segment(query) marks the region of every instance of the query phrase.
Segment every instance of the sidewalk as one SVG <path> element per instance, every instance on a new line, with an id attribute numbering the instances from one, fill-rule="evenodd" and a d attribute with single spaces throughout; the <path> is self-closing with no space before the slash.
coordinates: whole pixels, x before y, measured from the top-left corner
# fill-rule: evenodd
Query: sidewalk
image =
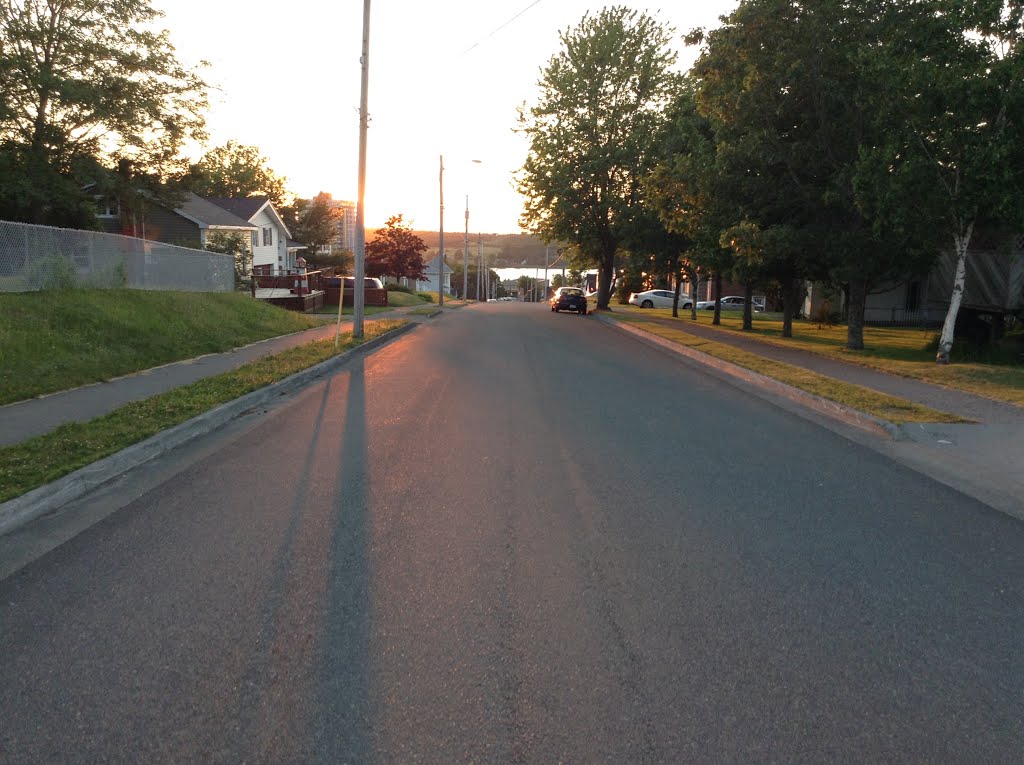
<path id="1" fill-rule="evenodd" d="M 886 434 L 861 437 L 856 440 L 981 501 L 1024 520 L 1024 408 L 948 388 L 890 374 L 794 348 L 778 346 L 738 332 L 721 330 L 682 319 L 644 317 L 649 321 L 830 377 L 911 401 L 970 420 L 970 424 L 918 423 L 897 425 L 839 407 L 818 407 L 811 395 L 643 331 L 640 327 L 596 314 L 606 324 L 681 355 L 732 382 L 778 402 L 818 411 L 846 425 L 862 429 L 874 420 Z"/>
<path id="2" fill-rule="evenodd" d="M 336 332 L 336 319 L 327 321 L 324 325 L 288 335 L 271 338 L 228 351 L 176 362 L 107 381 L 0 406 L 0 447 L 13 445 L 33 437 L 50 432 L 63 424 L 71 422 L 85 422 L 108 413 L 130 402 L 144 399 L 199 380 L 235 369 L 255 359 L 281 352 L 290 348 L 323 339 L 333 338 Z M 403 318 L 416 321 L 425 317 L 407 315 L 423 306 L 410 306 L 367 316 L 366 321 Z M 351 330 L 352 316 L 342 316 L 341 332 Z"/>

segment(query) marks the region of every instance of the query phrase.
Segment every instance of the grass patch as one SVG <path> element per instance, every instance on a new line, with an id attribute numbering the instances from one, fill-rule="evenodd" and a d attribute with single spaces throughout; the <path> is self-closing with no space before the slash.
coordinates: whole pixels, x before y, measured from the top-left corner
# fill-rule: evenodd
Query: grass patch
<path id="1" fill-rule="evenodd" d="M 712 326 L 713 312 L 698 311 L 697 323 L 725 333 L 738 332 L 779 346 L 797 348 L 835 359 L 1017 405 L 1024 406 L 1024 358 L 1019 341 L 1015 336 L 1008 337 L 1001 347 L 988 352 L 984 363 L 966 357 L 971 352 L 960 345 L 960 353 L 949 366 L 935 364 L 933 345 L 935 330 L 903 327 L 864 327 L 865 350 L 857 351 L 846 350 L 847 327 L 843 325 L 822 326 L 810 321 L 793 321 L 793 338 L 782 338 L 782 320 L 776 315 L 754 315 L 753 330 L 742 332 L 742 315 L 723 311 L 721 327 Z M 640 309 L 630 306 L 616 306 L 613 316 L 635 321 L 653 317 L 671 318 L 671 309 Z M 689 311 L 681 311 L 678 321 L 692 323 Z M 645 327 L 655 326 L 647 321 Z"/>
<path id="2" fill-rule="evenodd" d="M 955 415 L 928 408 L 902 399 L 844 382 L 791 365 L 769 359 L 724 343 L 714 342 L 679 329 L 645 321 L 640 317 L 619 314 L 616 318 L 635 325 L 642 324 L 645 331 L 764 375 L 807 392 L 894 423 L 925 422 L 961 423 L 968 421 Z"/>
<path id="3" fill-rule="evenodd" d="M 363 340 L 354 340 L 350 333 L 343 334 L 336 352 L 333 338 L 300 346 L 252 362 L 232 371 L 196 382 L 138 402 L 134 402 L 86 423 L 66 424 L 52 432 L 9 447 L 0 448 L 0 502 L 6 501 L 52 481 L 229 401 L 278 381 L 403 325 L 403 321 L 382 320 L 365 325 Z"/>
<path id="4" fill-rule="evenodd" d="M 316 309 L 310 314 L 318 317 L 329 316 L 337 317 L 338 313 L 338 306 L 330 305 L 325 305 Z M 388 306 L 364 306 L 364 315 L 368 316 L 388 312 L 396 306 L 393 304 Z M 344 306 L 342 310 L 342 316 L 353 316 L 353 306 Z"/>
<path id="5" fill-rule="evenodd" d="M 271 337 L 287 334 L 323 324 L 321 319 L 267 305 L 241 293 L 193 293 L 119 289 L 103 290 L 78 289 L 74 290 L 0 294 L 0 405 L 91 383 L 95 383 L 172 362 L 227 350 Z"/>

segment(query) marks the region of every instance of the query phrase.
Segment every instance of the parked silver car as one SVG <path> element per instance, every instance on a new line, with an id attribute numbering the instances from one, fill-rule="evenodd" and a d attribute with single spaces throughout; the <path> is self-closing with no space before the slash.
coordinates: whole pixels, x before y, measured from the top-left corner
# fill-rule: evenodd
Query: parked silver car
<path id="1" fill-rule="evenodd" d="M 630 304 L 638 306 L 642 308 L 672 308 L 674 297 L 674 292 L 670 290 L 658 289 L 631 294 L 628 301 Z M 689 309 L 693 301 L 680 295 L 679 302 L 679 309 Z"/>

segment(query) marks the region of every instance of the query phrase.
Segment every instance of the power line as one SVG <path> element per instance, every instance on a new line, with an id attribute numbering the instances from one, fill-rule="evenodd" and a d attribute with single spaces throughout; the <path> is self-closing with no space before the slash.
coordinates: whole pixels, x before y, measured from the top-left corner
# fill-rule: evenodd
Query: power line
<path id="1" fill-rule="evenodd" d="M 541 2 L 541 0 L 535 0 L 531 4 L 519 12 L 510 19 L 497 28 L 484 38 L 475 43 L 460 54 L 460 56 L 464 56 L 471 51 L 487 40 L 492 38 L 499 32 L 511 24 L 521 16 Z"/>

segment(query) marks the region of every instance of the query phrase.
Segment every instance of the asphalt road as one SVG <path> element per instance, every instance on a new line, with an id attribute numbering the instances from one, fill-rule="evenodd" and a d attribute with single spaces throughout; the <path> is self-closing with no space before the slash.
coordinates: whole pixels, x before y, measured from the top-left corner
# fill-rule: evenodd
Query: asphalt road
<path id="1" fill-rule="evenodd" d="M 1019 762 L 1024 748 L 1024 526 L 837 434 L 766 403 L 586 317 L 550 314 L 543 306 L 497 303 L 449 312 L 278 406 L 145 470 L 101 499 L 124 507 L 0 583 L 0 762 L 450 763 L 625 762 Z"/>

